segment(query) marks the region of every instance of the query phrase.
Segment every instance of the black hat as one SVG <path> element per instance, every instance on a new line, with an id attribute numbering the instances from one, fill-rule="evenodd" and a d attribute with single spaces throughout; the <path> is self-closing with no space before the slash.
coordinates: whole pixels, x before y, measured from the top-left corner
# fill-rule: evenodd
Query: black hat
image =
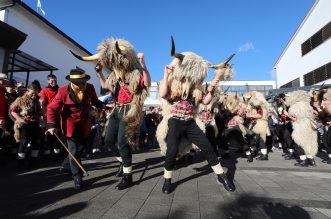
<path id="1" fill-rule="evenodd" d="M 74 83 L 77 82 L 85 82 L 89 80 L 90 78 L 90 76 L 86 74 L 84 70 L 78 67 L 74 68 L 76 69 L 71 69 L 70 72 L 70 74 L 66 76 L 66 79 Z"/>

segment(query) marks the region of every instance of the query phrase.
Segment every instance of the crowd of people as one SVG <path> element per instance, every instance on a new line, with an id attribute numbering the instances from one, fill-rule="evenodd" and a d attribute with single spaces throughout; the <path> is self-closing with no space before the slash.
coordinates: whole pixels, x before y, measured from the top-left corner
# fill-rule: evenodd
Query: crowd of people
<path id="1" fill-rule="evenodd" d="M 30 166 L 36 166 L 44 157 L 51 157 L 57 161 L 65 155 L 59 171 L 70 173 L 74 180 L 74 186 L 77 190 L 82 187 L 84 169 L 81 163 L 82 156 L 92 160 L 97 153 L 110 150 L 120 165 L 115 176 L 122 178 L 115 188 L 121 190 L 133 186 L 132 175 L 132 154 L 148 146 L 159 146 L 164 159 L 164 183 L 161 191 L 166 194 L 171 193 L 174 188 L 171 181 L 175 164 L 183 156 L 187 162 L 191 162 L 195 153 L 202 152 L 216 175 L 218 182 L 222 184 L 226 190 L 231 192 L 235 190 L 233 182 L 229 180 L 220 163 L 220 159 L 227 159 L 233 151 L 240 151 L 249 163 L 254 161 L 261 162 L 269 160 L 268 153 L 274 150 L 283 150 L 284 160 L 297 159 L 296 167 L 317 166 L 314 158 L 319 150 L 325 149 L 327 157 L 323 162 L 331 165 L 331 128 L 331 90 L 325 87 L 307 92 L 300 90 L 285 94 L 281 93 L 267 100 L 260 92 L 247 90 L 243 95 L 227 92 L 218 87 L 219 81 L 232 79 L 233 70 L 229 62 L 233 55 L 221 64 L 212 64 L 196 54 L 191 52 L 176 53 L 173 37 L 171 53 L 174 60 L 164 68 L 164 76 L 159 86 L 160 106 L 144 107 L 144 101 L 148 95 L 151 78 L 145 63 L 144 53 L 136 54 L 131 44 L 124 39 L 109 39 L 100 43 L 97 54 L 89 57 L 74 56 L 84 61 L 97 61 L 95 72 L 103 89 L 108 89 L 110 98 L 100 102 L 92 84 L 88 83 L 90 76 L 81 68 L 72 69 L 66 77 L 68 83 L 59 87 L 56 76 L 52 74 L 47 76 L 48 87 L 42 88 L 37 80 L 26 87 L 9 80 L 6 74 L 0 73 L 0 154 L 10 154 L 17 159 L 18 167 L 23 170 Z M 210 68 L 215 69 L 215 75 L 209 84 L 202 84 Z M 103 67 L 111 71 L 107 78 L 103 75 Z"/>

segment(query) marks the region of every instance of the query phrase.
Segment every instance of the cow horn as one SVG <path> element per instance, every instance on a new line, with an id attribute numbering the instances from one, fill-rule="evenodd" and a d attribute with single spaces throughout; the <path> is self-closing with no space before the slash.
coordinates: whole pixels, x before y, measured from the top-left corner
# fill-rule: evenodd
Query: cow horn
<path id="1" fill-rule="evenodd" d="M 115 43 L 115 47 L 118 53 L 121 54 L 122 54 L 122 52 L 119 46 L 117 40 Z"/>
<path id="2" fill-rule="evenodd" d="M 211 64 L 210 63 L 209 68 L 219 69 L 223 69 L 222 68 L 226 67 L 233 57 L 234 57 L 235 53 L 232 54 L 232 55 L 228 57 L 225 61 L 219 64 Z"/>
<path id="3" fill-rule="evenodd" d="M 99 54 L 95 54 L 91 56 L 83 57 L 76 54 L 70 50 L 71 54 L 77 58 L 78 59 L 84 61 L 97 61 L 100 57 L 100 55 Z"/>
<path id="4" fill-rule="evenodd" d="M 171 37 L 172 46 L 171 51 L 171 56 L 177 58 L 181 60 L 179 61 L 183 61 L 183 60 L 185 56 L 183 54 L 177 53 L 175 51 L 175 45 L 174 40 L 172 35 Z"/>

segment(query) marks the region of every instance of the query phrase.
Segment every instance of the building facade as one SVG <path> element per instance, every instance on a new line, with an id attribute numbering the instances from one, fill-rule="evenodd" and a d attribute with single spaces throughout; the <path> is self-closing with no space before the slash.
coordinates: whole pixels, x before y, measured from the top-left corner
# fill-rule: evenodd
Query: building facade
<path id="1" fill-rule="evenodd" d="M 331 83 L 331 12 L 331 0 L 315 0 L 313 5 L 292 37 L 277 61 L 274 66 L 276 73 L 277 88 L 285 88 L 305 86 L 309 86 L 324 83 Z"/>
<path id="2" fill-rule="evenodd" d="M 100 84 L 94 72 L 95 63 L 83 62 L 77 59 L 68 51 L 71 50 L 77 54 L 84 56 L 88 56 L 92 54 L 47 20 L 21 1 L 13 0 L 13 4 L 8 7 L 0 7 L 0 21 L 2 25 L 13 30 L 1 30 L 0 42 L 10 42 L 15 34 L 9 35 L 14 30 L 27 36 L 25 38 L 17 48 L 8 48 L 0 43 L 0 70 L 5 73 L 11 78 L 20 81 L 24 82 L 25 85 L 29 84 L 34 80 L 39 80 L 42 86 L 47 85 L 47 75 L 51 73 L 57 76 L 59 86 L 68 82 L 65 78 L 71 69 L 77 66 L 85 70 L 91 77 L 90 83 L 94 84 L 98 94 L 100 90 Z M 6 37 L 1 33 L 8 32 Z"/>

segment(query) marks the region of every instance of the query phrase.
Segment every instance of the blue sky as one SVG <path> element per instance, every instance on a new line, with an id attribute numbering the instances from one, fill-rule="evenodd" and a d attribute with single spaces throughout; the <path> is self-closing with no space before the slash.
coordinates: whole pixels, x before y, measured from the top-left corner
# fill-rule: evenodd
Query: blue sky
<path id="1" fill-rule="evenodd" d="M 46 13 L 45 18 L 55 25 L 85 48 L 94 53 L 99 42 L 109 37 L 124 38 L 133 44 L 137 52 L 143 52 L 153 81 L 158 81 L 162 79 L 164 66 L 171 61 L 170 52 L 171 45 L 170 36 L 174 35 L 177 52 L 191 51 L 196 53 L 213 63 L 218 63 L 235 51 L 236 55 L 232 61 L 236 70 L 235 80 L 269 80 L 273 79 L 272 69 L 274 64 L 297 28 L 300 24 L 315 0 L 188 0 L 141 0 L 137 1 L 129 0 L 100 0 L 96 1 L 60 0 L 41 0 L 42 7 Z M 36 11 L 37 0 L 22 0 Z M 208 78 L 212 77 L 211 73 Z"/>

